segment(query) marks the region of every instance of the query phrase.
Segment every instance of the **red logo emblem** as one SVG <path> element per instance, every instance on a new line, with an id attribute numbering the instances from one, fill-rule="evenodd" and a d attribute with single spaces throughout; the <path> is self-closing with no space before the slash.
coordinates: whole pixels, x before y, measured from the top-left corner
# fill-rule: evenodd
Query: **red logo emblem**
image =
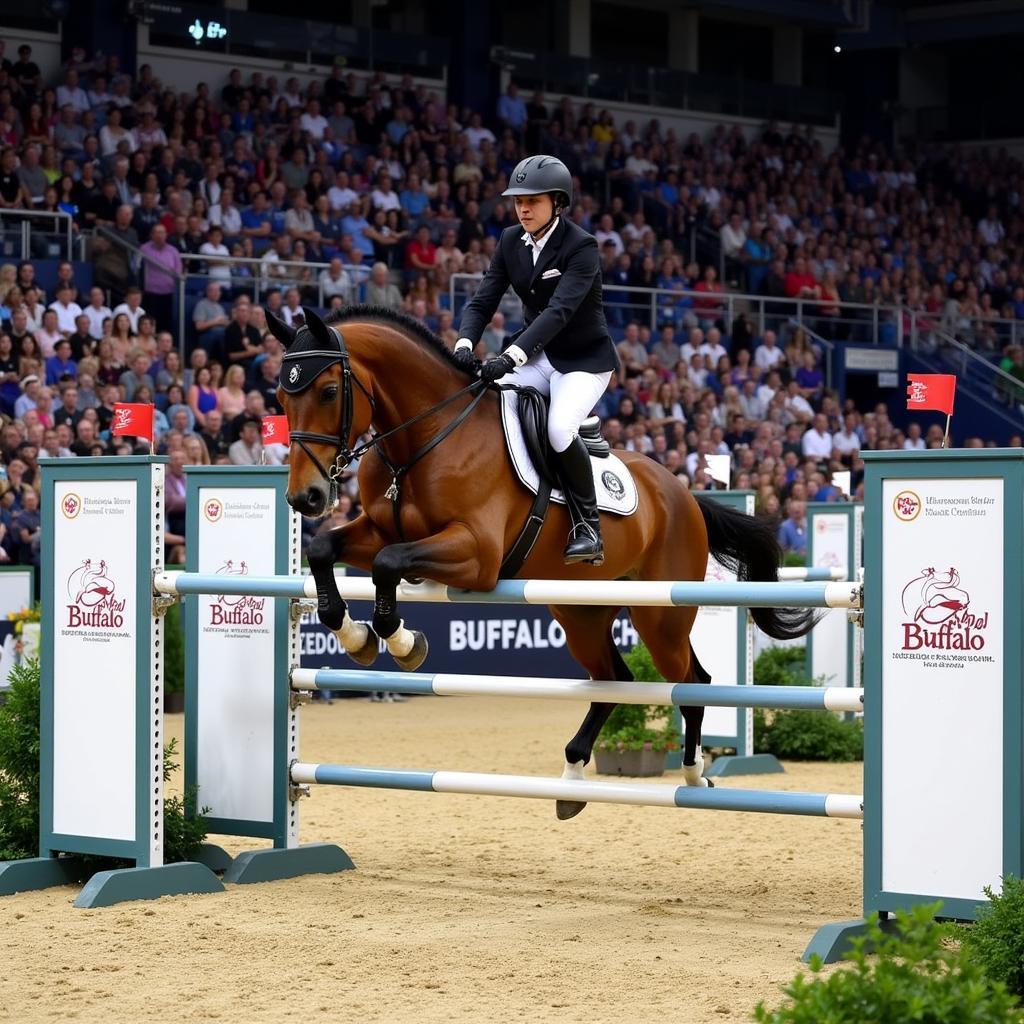
<path id="1" fill-rule="evenodd" d="M 69 492 L 64 497 L 61 503 L 61 510 L 66 519 L 75 519 L 81 511 L 82 507 L 82 500 L 79 495 L 73 492 Z"/>
<path id="2" fill-rule="evenodd" d="M 893 503 L 893 510 L 898 520 L 910 522 L 916 519 L 920 513 L 922 505 L 920 497 L 914 492 L 906 489 L 897 494 Z"/>
<path id="3" fill-rule="evenodd" d="M 106 560 L 95 561 L 88 557 L 69 575 L 66 586 L 68 599 L 66 624 L 68 628 L 95 627 L 110 629 L 121 629 L 124 625 L 124 611 L 127 599 L 116 599 L 116 586 L 109 573 L 109 567 Z"/>
<path id="4" fill-rule="evenodd" d="M 212 498 L 205 501 L 203 509 L 205 518 L 212 523 L 219 522 L 223 515 L 224 509 L 223 503 L 218 499 Z"/>
<path id="5" fill-rule="evenodd" d="M 903 650 L 934 649 L 952 651 L 980 651 L 985 645 L 984 633 L 988 624 L 988 613 L 974 614 L 971 610 L 971 596 L 961 584 L 961 577 L 956 567 L 950 567 L 947 572 L 938 572 L 930 566 L 905 586 L 901 594 L 901 602 L 905 617 L 903 625 L 904 639 Z"/>

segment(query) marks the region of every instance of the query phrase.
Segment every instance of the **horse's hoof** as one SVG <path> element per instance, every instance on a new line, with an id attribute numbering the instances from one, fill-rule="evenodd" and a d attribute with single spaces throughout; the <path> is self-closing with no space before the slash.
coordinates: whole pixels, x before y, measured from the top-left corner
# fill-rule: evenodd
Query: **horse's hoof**
<path id="1" fill-rule="evenodd" d="M 367 636 L 363 646 L 355 650 L 346 652 L 357 664 L 363 667 L 368 667 L 373 664 L 377 657 L 379 649 L 379 639 L 371 625 L 367 622 Z"/>
<path id="2" fill-rule="evenodd" d="M 393 655 L 395 661 L 403 671 L 414 671 L 421 666 L 428 653 L 428 643 L 424 634 L 419 631 L 412 631 L 414 636 L 413 646 L 407 655 L 401 656 Z"/>
<path id="3" fill-rule="evenodd" d="M 558 820 L 567 820 L 576 816 L 587 806 L 586 802 L 556 800 L 556 816 Z"/>

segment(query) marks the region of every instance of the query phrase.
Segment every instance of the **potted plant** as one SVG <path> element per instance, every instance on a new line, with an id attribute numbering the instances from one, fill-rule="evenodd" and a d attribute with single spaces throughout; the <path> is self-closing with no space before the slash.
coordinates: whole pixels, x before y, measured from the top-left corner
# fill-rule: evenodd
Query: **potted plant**
<path id="1" fill-rule="evenodd" d="M 664 772 L 667 752 L 679 748 L 679 735 L 673 723 L 673 707 L 653 705 L 618 705 L 609 717 L 595 744 L 595 767 L 599 774 L 641 777 L 661 776 Z M 661 681 L 661 677 L 654 666 L 646 647 L 641 643 L 623 657 L 637 681 Z"/>

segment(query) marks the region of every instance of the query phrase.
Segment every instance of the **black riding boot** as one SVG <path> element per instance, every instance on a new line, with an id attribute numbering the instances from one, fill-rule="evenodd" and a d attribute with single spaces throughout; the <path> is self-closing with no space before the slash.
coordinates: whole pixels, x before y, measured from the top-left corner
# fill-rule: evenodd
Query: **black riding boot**
<path id="1" fill-rule="evenodd" d="M 601 565 L 604 559 L 599 516 L 589 453 L 581 439 L 577 436 L 567 450 L 555 454 L 560 481 L 562 484 L 572 522 L 572 527 L 564 554 L 565 565 L 580 562 Z"/>

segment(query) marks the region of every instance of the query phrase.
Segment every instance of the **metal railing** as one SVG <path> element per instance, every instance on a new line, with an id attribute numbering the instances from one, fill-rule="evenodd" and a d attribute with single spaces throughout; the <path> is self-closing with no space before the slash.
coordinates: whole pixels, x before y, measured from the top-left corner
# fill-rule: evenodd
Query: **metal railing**
<path id="1" fill-rule="evenodd" d="M 874 344 L 892 342 L 901 345 L 903 324 L 898 306 L 809 299 L 791 299 L 722 291 L 718 293 L 603 284 L 606 314 L 612 327 L 622 327 L 631 322 L 646 324 L 652 331 L 669 324 L 680 327 L 694 321 L 722 320 L 728 330 L 741 313 L 750 316 L 759 335 L 767 329 L 777 330 L 790 323 L 806 328 L 828 341 L 854 341 Z M 449 283 L 449 305 L 456 318 L 483 275 L 458 273 L 451 276 Z M 507 318 L 517 319 L 516 308 L 505 302 L 501 308 Z M 822 312 L 838 307 L 838 316 Z"/>
<path id="2" fill-rule="evenodd" d="M 980 392 L 986 400 L 1005 406 L 1019 417 L 1024 411 L 1024 381 L 1001 368 L 992 359 L 1000 353 L 992 352 L 988 355 L 980 353 L 944 329 L 940 321 L 933 316 L 906 308 L 902 311 L 908 323 L 906 332 L 907 344 L 911 351 L 937 363 L 944 369 L 956 374 L 959 383 Z M 1021 373 L 1024 378 L 1024 359 L 1021 360 Z"/>
<path id="3" fill-rule="evenodd" d="M 311 293 L 315 289 L 317 307 L 326 308 L 324 285 L 319 274 L 330 266 L 330 262 L 317 262 L 286 260 L 265 261 L 260 257 L 240 257 L 185 253 L 180 255 L 186 267 L 192 264 L 218 264 L 245 271 L 241 273 L 233 272 L 229 279 L 211 271 L 208 265 L 204 270 L 186 271 L 185 277 L 188 282 L 217 280 L 234 292 L 243 291 L 251 292 L 255 301 L 270 287 L 285 289 L 295 287 Z M 362 286 L 368 280 L 371 267 L 363 265 L 342 264 L 350 280 L 350 294 L 345 296 L 346 304 L 358 301 Z"/>
<path id="4" fill-rule="evenodd" d="M 20 260 L 54 258 L 66 260 L 73 260 L 74 242 L 74 221 L 71 215 L 63 211 L 53 212 L 49 211 L 5 209 L 0 211 L 0 249 L 3 257 Z M 47 230 L 36 227 L 40 222 L 50 224 L 55 230 Z M 54 254 L 49 251 L 51 245 L 56 245 L 59 251 Z M 18 246 L 17 251 L 8 251 L 8 246 Z M 45 246 L 45 251 L 40 251 L 40 245 Z M 49 238 L 55 239 L 53 243 L 47 242 Z M 80 245 L 84 245 L 84 240 L 79 239 Z"/>
<path id="5" fill-rule="evenodd" d="M 184 317 L 186 288 L 186 277 L 176 273 L 150 257 L 139 248 L 130 244 L 106 227 L 97 226 L 94 234 L 119 247 L 126 252 L 132 275 L 143 279 L 140 283 L 144 286 L 144 278 L 139 272 L 144 264 L 150 264 L 160 272 L 174 279 L 177 293 L 177 319 L 176 330 L 178 347 L 184 365 L 186 357 L 185 321 Z"/>

